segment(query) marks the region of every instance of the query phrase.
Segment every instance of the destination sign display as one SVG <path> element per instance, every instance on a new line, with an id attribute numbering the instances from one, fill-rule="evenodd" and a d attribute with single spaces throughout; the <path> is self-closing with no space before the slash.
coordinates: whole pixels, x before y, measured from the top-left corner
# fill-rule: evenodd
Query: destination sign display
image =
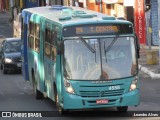
<path id="1" fill-rule="evenodd" d="M 119 30 L 118 26 L 113 26 L 115 25 L 109 26 L 105 25 L 107 26 L 96 26 L 82 27 L 76 27 L 75 30 L 76 28 L 76 32 L 77 36 L 79 34 L 89 34 L 104 33 L 113 33 L 113 32 L 117 33 Z"/>
<path id="2" fill-rule="evenodd" d="M 96 24 L 92 25 L 90 24 L 88 25 L 82 25 L 74 26 L 64 27 L 63 32 L 63 36 L 66 37 L 82 36 L 90 36 L 105 35 L 123 34 L 132 34 L 133 32 L 133 28 L 131 24 L 100 24 L 94 25 Z"/>

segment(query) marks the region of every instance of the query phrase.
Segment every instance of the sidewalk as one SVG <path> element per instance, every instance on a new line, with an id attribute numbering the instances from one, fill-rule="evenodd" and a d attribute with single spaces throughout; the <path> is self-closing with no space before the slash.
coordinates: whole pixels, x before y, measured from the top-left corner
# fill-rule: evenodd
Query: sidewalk
<path id="1" fill-rule="evenodd" d="M 159 46 L 152 46 L 152 50 L 156 51 L 154 50 L 158 51 L 157 52 L 158 63 L 156 64 L 151 65 L 153 64 L 147 64 L 147 55 L 148 47 L 146 46 L 142 47 L 141 48 L 140 53 L 140 57 L 138 61 L 139 62 L 139 66 L 140 72 L 142 72 L 148 75 L 149 75 L 149 77 L 153 78 L 151 79 L 156 79 L 160 78 L 160 72 L 159 57 Z"/>

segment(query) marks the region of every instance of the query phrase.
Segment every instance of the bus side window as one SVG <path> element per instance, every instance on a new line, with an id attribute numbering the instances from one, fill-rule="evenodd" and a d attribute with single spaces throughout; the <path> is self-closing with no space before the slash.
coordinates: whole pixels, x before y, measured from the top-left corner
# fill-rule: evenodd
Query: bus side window
<path id="1" fill-rule="evenodd" d="M 45 31 L 45 55 L 49 58 L 51 58 L 51 30 L 50 30 L 46 28 Z"/>
<path id="2" fill-rule="evenodd" d="M 35 24 L 35 51 L 38 52 L 39 52 L 40 48 L 40 35 L 39 37 L 40 33 L 40 25 L 39 24 Z"/>
<path id="3" fill-rule="evenodd" d="M 34 28 L 34 23 L 30 22 L 29 25 L 29 29 L 28 42 L 29 47 L 34 50 L 34 30 L 35 26 Z"/>
<path id="4" fill-rule="evenodd" d="M 51 56 L 53 61 L 56 61 L 56 54 L 57 56 L 56 47 L 57 37 L 57 33 L 58 32 L 54 31 L 52 33 L 52 43 L 51 41 L 52 45 L 51 52 Z"/>

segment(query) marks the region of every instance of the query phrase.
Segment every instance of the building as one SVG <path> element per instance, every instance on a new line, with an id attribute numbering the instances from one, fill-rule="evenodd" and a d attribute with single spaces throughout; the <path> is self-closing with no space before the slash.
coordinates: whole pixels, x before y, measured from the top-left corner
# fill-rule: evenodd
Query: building
<path id="1" fill-rule="evenodd" d="M 17 13 L 18 14 L 22 9 L 27 8 L 40 6 L 51 5 L 60 5 L 73 6 L 77 5 L 81 7 L 99 12 L 113 16 L 117 17 L 118 18 L 127 20 L 132 22 L 135 27 L 135 30 L 138 36 L 139 40 L 141 44 L 146 44 L 159 45 L 159 38 L 158 25 L 157 27 L 158 21 L 158 0 L 0 0 L 0 11 L 10 11 L 13 17 L 17 11 Z M 74 3 L 79 3 L 77 4 Z"/>
<path id="2" fill-rule="evenodd" d="M 4 12 L 9 11 L 9 0 L 0 0 L 0 11 L 6 11 Z"/>

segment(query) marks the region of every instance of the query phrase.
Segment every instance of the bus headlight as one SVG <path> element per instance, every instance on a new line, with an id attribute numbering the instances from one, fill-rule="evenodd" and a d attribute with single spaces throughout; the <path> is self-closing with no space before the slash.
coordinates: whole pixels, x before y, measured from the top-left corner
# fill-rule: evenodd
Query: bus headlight
<path id="1" fill-rule="evenodd" d="M 12 59 L 8 58 L 5 58 L 5 63 L 12 63 Z"/>
<path id="2" fill-rule="evenodd" d="M 132 82 L 130 86 L 130 91 L 132 91 L 136 89 L 137 87 L 138 81 L 138 77 L 135 77 L 135 78 Z"/>
<path id="3" fill-rule="evenodd" d="M 73 94 L 74 94 L 74 90 L 69 81 L 67 80 L 65 80 L 64 83 L 65 88 L 68 93 Z"/>

